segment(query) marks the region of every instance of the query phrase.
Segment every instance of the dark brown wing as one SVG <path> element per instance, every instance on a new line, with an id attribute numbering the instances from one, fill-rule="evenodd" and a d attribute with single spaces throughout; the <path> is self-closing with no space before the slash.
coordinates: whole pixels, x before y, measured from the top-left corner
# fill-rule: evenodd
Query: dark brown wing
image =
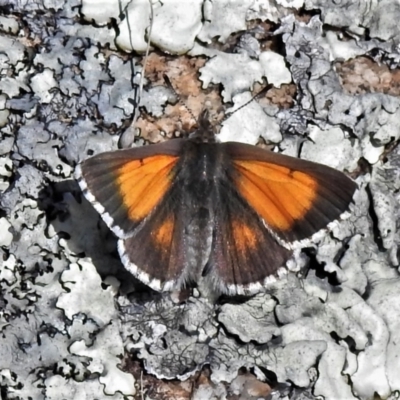
<path id="1" fill-rule="evenodd" d="M 271 279 L 290 256 L 291 252 L 279 244 L 272 234 L 268 231 L 259 217 L 252 209 L 238 194 L 233 187 L 229 185 L 225 186 L 221 184 L 217 189 L 214 201 L 214 227 L 211 253 L 208 268 L 209 278 L 216 290 L 230 294 L 248 294 L 258 292 Z"/>
<path id="2" fill-rule="evenodd" d="M 85 196 L 94 206 L 108 225 L 120 239 L 118 246 L 119 252 L 124 265 L 134 276 L 155 290 L 169 290 L 183 285 L 186 280 L 190 279 L 186 261 L 187 250 L 183 235 L 185 225 L 182 212 L 183 194 L 176 181 L 176 166 L 184 140 L 176 139 L 162 144 L 99 154 L 82 163 L 77 173 L 77 178 Z"/>
<path id="3" fill-rule="evenodd" d="M 102 216 L 105 221 L 118 237 L 123 238 L 131 236 L 134 231 L 151 213 L 162 200 L 170 188 L 174 179 L 174 167 L 178 160 L 183 141 L 178 139 L 155 145 L 103 153 L 90 158 L 77 167 L 76 177 L 85 196 Z"/>
<path id="4" fill-rule="evenodd" d="M 214 225 L 212 249 L 208 267 L 208 274 L 217 289 L 230 294 L 254 293 L 260 290 L 279 270 L 290 256 L 290 250 L 299 241 L 309 237 L 340 217 L 348 208 L 357 186 L 352 180 L 342 173 L 326 166 L 278 154 L 253 146 L 233 142 L 220 144 L 222 151 L 230 160 L 230 167 L 226 169 L 226 175 L 218 184 L 216 190 L 216 199 L 213 199 L 214 209 Z"/>
<path id="5" fill-rule="evenodd" d="M 233 169 L 231 178 L 241 197 L 252 207 L 265 223 L 268 228 L 283 241 L 289 244 L 309 237 L 340 217 L 348 208 L 358 184 L 341 172 L 327 166 L 283 155 L 252 146 L 232 142 L 221 144 L 232 159 Z"/>
<path id="6" fill-rule="evenodd" d="M 188 253 L 184 235 L 185 226 L 182 210 L 183 200 L 181 191 L 176 187 L 170 191 L 153 213 L 131 237 L 119 240 L 118 247 L 124 267 L 145 284 L 158 291 L 166 291 L 182 287 L 190 278 L 190 273 L 187 269 L 188 262 L 187 257 Z"/>

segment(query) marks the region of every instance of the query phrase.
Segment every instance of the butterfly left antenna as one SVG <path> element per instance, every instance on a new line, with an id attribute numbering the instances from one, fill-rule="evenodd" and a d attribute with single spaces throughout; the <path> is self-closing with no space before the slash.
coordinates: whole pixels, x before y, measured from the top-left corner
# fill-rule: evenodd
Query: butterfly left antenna
<path id="1" fill-rule="evenodd" d="M 148 61 L 154 17 L 153 5 L 152 0 L 148 0 L 149 6 L 150 7 L 148 32 L 145 52 L 142 69 L 140 72 L 132 74 L 131 79 L 131 86 L 134 91 L 133 99 L 128 99 L 129 103 L 133 105 L 132 126 L 126 130 L 120 137 L 118 145 L 122 148 L 130 147 L 134 140 L 134 138 L 137 134 L 136 131 L 137 121 L 140 114 L 140 107 L 142 99 L 144 82 Z M 132 71 L 135 71 L 135 66 L 131 58 L 131 64 Z M 131 31 L 128 14 L 127 16 L 127 20 L 129 31 Z M 140 78 L 138 85 L 136 79 L 138 73 L 140 73 Z M 131 35 L 129 35 L 131 43 L 131 47 L 134 48 Z"/>
<path id="2" fill-rule="evenodd" d="M 183 102 L 180 96 L 175 89 L 172 84 L 169 78 L 165 73 L 163 76 L 164 80 L 167 85 L 173 92 L 177 98 L 179 102 L 183 105 L 192 118 L 197 124 L 198 121 L 196 117 L 195 117 L 191 109 L 189 109 L 187 105 Z"/>
<path id="3" fill-rule="evenodd" d="M 149 26 L 148 37 L 145 55 L 139 85 L 139 89 L 138 104 L 140 104 L 142 96 L 143 90 L 144 80 L 146 68 L 147 65 L 150 48 L 151 38 L 153 25 L 154 17 L 154 13 L 152 0 L 149 0 L 150 10 Z"/>

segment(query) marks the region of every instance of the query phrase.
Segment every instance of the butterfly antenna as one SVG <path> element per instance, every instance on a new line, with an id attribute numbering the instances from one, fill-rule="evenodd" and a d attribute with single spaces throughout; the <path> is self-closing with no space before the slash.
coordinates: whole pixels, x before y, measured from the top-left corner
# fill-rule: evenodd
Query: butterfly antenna
<path id="1" fill-rule="evenodd" d="M 145 73 L 149 55 L 151 38 L 153 25 L 154 17 L 154 12 L 152 0 L 149 0 L 150 10 L 149 26 L 148 37 L 145 55 L 139 85 L 139 90 L 138 103 L 140 104 L 141 99 L 143 90 L 144 81 Z"/>
<path id="2" fill-rule="evenodd" d="M 267 84 L 266 86 L 257 93 L 248 101 L 235 110 L 229 113 L 226 113 L 222 120 L 220 121 L 220 125 L 221 124 L 225 121 L 231 116 L 238 111 L 242 109 L 259 97 L 263 94 L 268 92 L 273 86 L 272 84 Z"/>
<path id="3" fill-rule="evenodd" d="M 182 104 L 187 111 L 195 122 L 197 123 L 198 121 L 196 117 L 194 115 L 191 109 L 189 109 L 187 105 L 183 102 L 180 96 L 175 89 L 172 84 L 169 78 L 165 73 L 163 76 L 164 80 L 167 85 L 173 92 L 177 98 L 180 104 Z"/>

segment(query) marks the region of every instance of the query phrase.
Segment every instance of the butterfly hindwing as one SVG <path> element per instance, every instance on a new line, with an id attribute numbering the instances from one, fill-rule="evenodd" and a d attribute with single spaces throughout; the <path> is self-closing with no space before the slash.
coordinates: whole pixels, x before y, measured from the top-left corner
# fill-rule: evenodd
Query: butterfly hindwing
<path id="1" fill-rule="evenodd" d="M 238 194 L 232 186 L 219 185 L 216 191 L 216 197 L 214 201 L 214 225 L 210 258 L 208 267 L 210 279 L 217 290 L 230 294 L 247 294 L 259 291 L 270 277 L 276 275 L 278 270 L 290 256 L 291 252 L 280 245 L 265 227 L 258 216 Z"/>
<path id="2" fill-rule="evenodd" d="M 120 239 L 118 246 L 120 255 L 124 265 L 131 273 L 143 282 L 154 289 L 160 291 L 171 290 L 172 288 L 181 286 L 187 275 L 184 274 L 187 254 L 184 234 L 184 223 L 180 211 L 180 207 L 182 203 L 179 189 L 175 188 L 168 193 L 168 197 L 164 199 L 161 205 L 151 214 L 137 231 L 131 237 L 124 239 Z"/>
<path id="3" fill-rule="evenodd" d="M 143 282 L 158 291 L 165 291 L 182 288 L 186 283 L 195 281 L 200 275 L 209 255 L 210 215 L 208 208 L 190 189 L 186 184 L 187 173 L 183 166 L 175 177 L 173 185 L 160 204 L 130 238 L 119 240 L 119 251 L 123 262 L 126 268 Z"/>

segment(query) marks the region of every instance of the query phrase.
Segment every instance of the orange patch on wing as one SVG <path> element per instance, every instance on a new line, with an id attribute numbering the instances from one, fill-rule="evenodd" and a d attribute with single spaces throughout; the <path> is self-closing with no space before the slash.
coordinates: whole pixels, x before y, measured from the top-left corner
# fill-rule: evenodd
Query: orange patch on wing
<path id="1" fill-rule="evenodd" d="M 163 155 L 157 155 L 142 159 L 129 161 L 116 171 L 117 184 L 125 206 L 127 208 L 129 218 L 135 221 L 141 220 L 149 214 L 152 210 L 161 200 L 169 188 L 171 181 L 171 177 L 170 172 L 177 161 L 178 157 Z"/>
<path id="2" fill-rule="evenodd" d="M 270 227 L 284 231 L 288 230 L 292 227 L 296 220 L 302 219 L 305 215 L 312 207 L 316 199 L 318 183 L 315 179 L 305 173 L 298 171 L 294 171 L 285 167 L 259 161 L 233 161 L 238 173 L 236 181 L 239 192 L 265 222 Z"/>
<path id="3" fill-rule="evenodd" d="M 158 247 L 163 248 L 169 248 L 169 246 L 168 246 L 171 241 L 173 236 L 174 224 L 174 220 L 173 215 L 172 217 L 165 220 L 163 222 L 160 226 L 156 227 L 157 228 L 153 230 L 152 235 Z"/>
<path id="4" fill-rule="evenodd" d="M 244 252 L 250 249 L 251 250 L 255 248 L 257 244 L 257 236 L 255 232 L 247 225 L 241 221 L 233 220 L 232 222 L 233 238 L 234 236 L 235 245 L 240 252 Z"/>

